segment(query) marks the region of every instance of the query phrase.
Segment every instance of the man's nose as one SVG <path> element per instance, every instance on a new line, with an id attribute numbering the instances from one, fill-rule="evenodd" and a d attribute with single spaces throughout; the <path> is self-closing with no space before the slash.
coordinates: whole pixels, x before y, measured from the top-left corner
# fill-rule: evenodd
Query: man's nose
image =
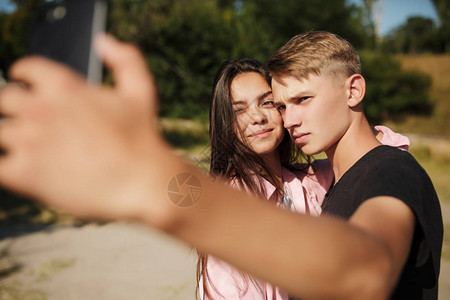
<path id="1" fill-rule="evenodd" d="M 285 111 L 282 114 L 283 121 L 284 123 L 284 127 L 289 130 L 290 129 L 297 127 L 299 127 L 302 123 L 302 121 L 298 112 L 292 110 L 287 107 L 286 107 Z"/>

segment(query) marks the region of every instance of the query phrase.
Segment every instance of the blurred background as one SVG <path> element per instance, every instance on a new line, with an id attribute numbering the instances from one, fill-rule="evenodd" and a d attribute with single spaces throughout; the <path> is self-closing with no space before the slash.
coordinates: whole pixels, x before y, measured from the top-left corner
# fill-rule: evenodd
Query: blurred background
<path id="1" fill-rule="evenodd" d="M 216 68 L 225 60 L 249 57 L 265 62 L 272 53 L 296 34 L 311 30 L 326 30 L 340 35 L 351 42 L 361 55 L 364 76 L 368 85 L 365 101 L 366 114 L 373 125 L 383 124 L 411 138 L 411 151 L 431 176 L 443 206 L 446 233 L 442 260 L 450 262 L 450 184 L 450 0 L 195 0 L 110 0 L 107 30 L 120 39 L 133 42 L 141 47 L 158 81 L 161 100 L 160 110 L 161 129 L 168 141 L 200 167 L 207 168 L 208 154 L 208 118 L 209 96 Z M 6 80 L 8 67 L 18 58 L 27 54 L 27 43 L 33 11 L 46 0 L 0 0 L 0 73 Z M 42 208 L 0 189 L 0 226 L 21 223 L 46 224 L 80 222 Z M 110 84 L 114 81 L 105 70 L 105 83 Z"/>

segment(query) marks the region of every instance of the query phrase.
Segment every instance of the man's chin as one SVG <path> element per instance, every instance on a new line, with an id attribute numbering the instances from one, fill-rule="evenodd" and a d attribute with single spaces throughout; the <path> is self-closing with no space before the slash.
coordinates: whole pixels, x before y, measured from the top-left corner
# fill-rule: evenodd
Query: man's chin
<path id="1" fill-rule="evenodd" d="M 324 150 L 312 147 L 311 145 L 306 145 L 308 144 L 300 146 L 299 147 L 303 153 L 309 156 L 314 155 L 316 155 L 322 153 Z"/>

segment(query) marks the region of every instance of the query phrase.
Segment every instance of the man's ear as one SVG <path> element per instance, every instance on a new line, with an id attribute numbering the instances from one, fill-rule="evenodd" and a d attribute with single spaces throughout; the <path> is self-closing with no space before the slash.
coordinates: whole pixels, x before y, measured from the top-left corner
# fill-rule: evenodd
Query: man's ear
<path id="1" fill-rule="evenodd" d="M 363 99 L 365 95 L 365 91 L 366 87 L 365 81 L 362 75 L 358 74 L 354 74 L 348 78 L 347 81 L 348 86 L 349 90 L 349 95 L 347 103 L 349 107 L 354 107 L 358 105 Z"/>

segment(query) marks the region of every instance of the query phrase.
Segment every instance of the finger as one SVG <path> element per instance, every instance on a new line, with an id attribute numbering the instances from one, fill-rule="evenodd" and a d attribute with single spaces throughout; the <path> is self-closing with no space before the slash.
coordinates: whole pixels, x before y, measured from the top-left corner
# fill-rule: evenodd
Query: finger
<path id="1" fill-rule="evenodd" d="M 95 43 L 97 51 L 104 61 L 106 66 L 112 71 L 116 84 L 116 89 L 123 95 L 137 100 L 140 99 L 148 99 L 156 96 L 156 87 L 152 76 L 147 67 L 147 63 L 139 49 L 131 44 L 123 43 L 118 41 L 110 35 L 100 35 L 96 37 Z"/>
<path id="2" fill-rule="evenodd" d="M 32 89 L 58 89 L 58 88 L 66 90 L 83 84 L 85 81 L 82 76 L 65 65 L 41 56 L 29 56 L 19 60 L 13 64 L 9 71 L 10 78 L 15 81 L 22 82 L 28 85 Z"/>
<path id="3" fill-rule="evenodd" d="M 22 108 L 25 101 L 27 92 L 24 88 L 17 84 L 10 83 L 6 86 L 0 90 L 0 115 L 4 116 L 9 117 L 17 113 Z"/>
<path id="4" fill-rule="evenodd" d="M 23 143 L 19 142 L 24 139 L 22 138 L 24 131 L 24 127 L 25 129 L 24 123 L 17 119 L 7 118 L 0 120 L 0 147 L 4 150 L 11 150 L 18 145 Z"/>
<path id="5" fill-rule="evenodd" d="M 35 172 L 30 171 L 30 167 L 36 160 L 32 158 L 32 154 L 36 149 L 36 145 L 30 137 L 36 137 L 36 127 L 29 123 L 18 119 L 2 119 L 0 125 L 0 148 L 3 152 L 0 156 L 0 185 L 10 188 L 22 193 L 28 190 L 18 190 L 21 186 L 23 187 L 31 184 L 36 181 Z"/>
<path id="6" fill-rule="evenodd" d="M 1 186 L 22 194 L 26 194 L 26 190 L 23 186 L 25 182 L 24 181 L 21 175 L 24 171 L 25 164 L 22 156 L 15 153 L 13 154 L 8 152 L 5 154 L 0 156 L 0 182 Z"/>

